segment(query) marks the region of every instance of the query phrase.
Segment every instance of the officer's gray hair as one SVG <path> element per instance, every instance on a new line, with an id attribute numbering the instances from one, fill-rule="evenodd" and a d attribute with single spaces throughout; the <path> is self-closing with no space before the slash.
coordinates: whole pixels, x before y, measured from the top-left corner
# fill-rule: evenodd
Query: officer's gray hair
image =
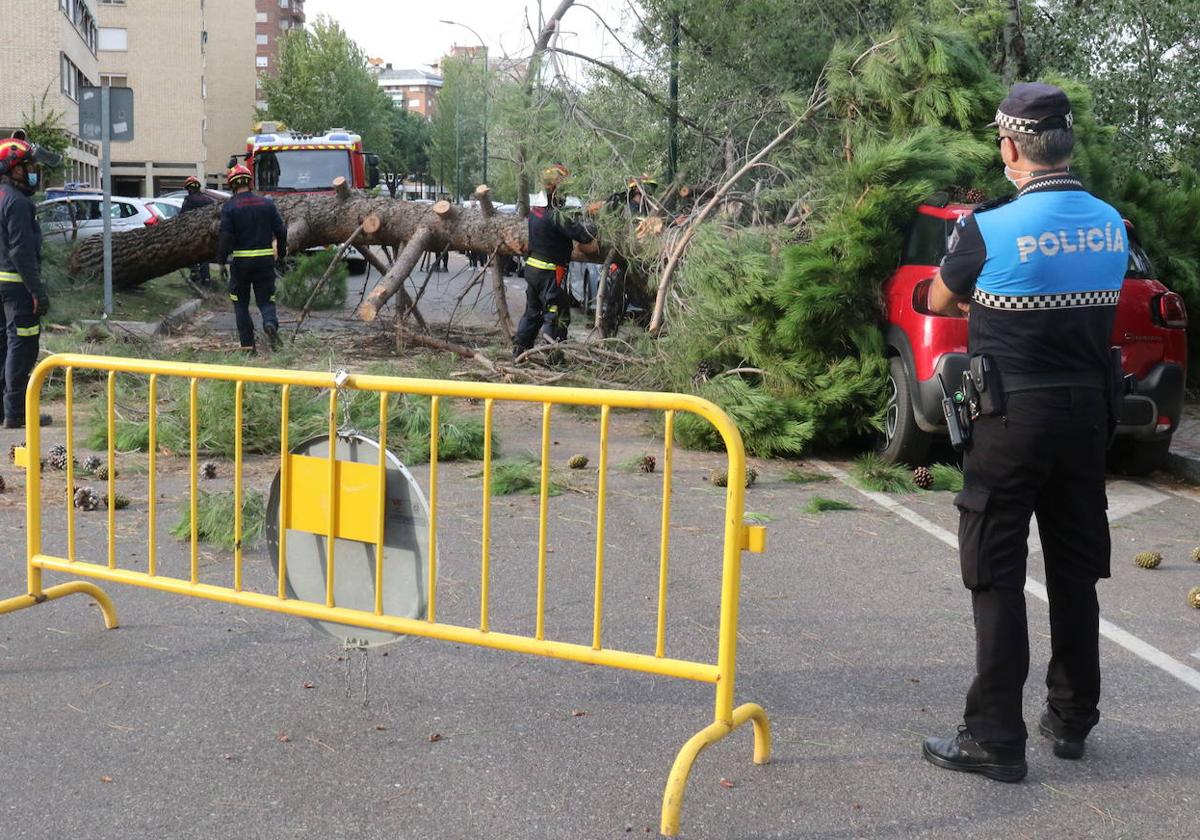
<path id="1" fill-rule="evenodd" d="M 1045 167 L 1053 167 L 1066 164 L 1070 161 L 1075 143 L 1073 128 L 1054 128 L 1031 135 L 1006 132 L 1006 136 L 1012 139 L 1023 156 L 1033 163 Z"/>

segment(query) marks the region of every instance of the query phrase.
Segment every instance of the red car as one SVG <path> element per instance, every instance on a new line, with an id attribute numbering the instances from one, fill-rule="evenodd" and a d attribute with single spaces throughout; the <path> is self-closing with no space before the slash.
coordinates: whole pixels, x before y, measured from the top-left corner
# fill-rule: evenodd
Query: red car
<path id="1" fill-rule="evenodd" d="M 931 202 L 918 206 L 908 234 L 899 267 L 884 285 L 885 305 L 884 335 L 889 357 L 890 389 L 884 430 L 877 448 L 886 461 L 922 464 L 935 437 L 945 434 L 938 373 L 951 391 L 958 388 L 967 363 L 968 319 L 935 314 L 928 306 L 929 288 L 946 250 L 947 237 L 960 217 L 973 211 L 974 205 Z M 1111 343 L 1121 348 L 1124 370 L 1137 378 L 1134 393 L 1126 396 L 1109 466 L 1127 474 L 1146 474 L 1162 464 L 1181 416 L 1186 376 L 1186 311 L 1182 298 L 1160 283 L 1129 222 L 1130 262 L 1120 296 Z"/>

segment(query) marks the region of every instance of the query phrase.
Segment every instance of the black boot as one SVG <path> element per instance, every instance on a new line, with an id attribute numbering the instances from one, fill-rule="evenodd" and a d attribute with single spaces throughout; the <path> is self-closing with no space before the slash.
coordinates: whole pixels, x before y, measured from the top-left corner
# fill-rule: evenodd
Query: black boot
<path id="1" fill-rule="evenodd" d="M 270 346 L 272 350 L 277 350 L 281 347 L 281 342 L 278 335 L 278 325 L 272 323 L 264 324 L 264 331 L 267 337 Z"/>
<path id="2" fill-rule="evenodd" d="M 1053 749 L 1054 755 L 1062 759 L 1071 760 L 1078 760 L 1082 758 L 1085 752 L 1085 739 L 1072 736 L 1060 735 L 1056 733 L 1055 719 L 1050 709 L 1046 707 L 1041 716 L 1039 722 L 1039 732 L 1053 741 Z"/>
<path id="3" fill-rule="evenodd" d="M 17 429 L 25 427 L 25 416 L 21 415 L 18 417 L 5 418 L 4 427 L 10 429 Z M 45 427 L 52 424 L 52 418 L 49 414 L 41 413 L 39 416 L 39 426 Z"/>
<path id="4" fill-rule="evenodd" d="M 975 740 L 966 726 L 960 726 L 957 735 L 952 738 L 930 737 L 925 739 L 923 746 L 923 757 L 935 766 L 962 772 L 977 773 L 994 780 L 1012 783 L 1021 781 L 1027 775 L 1027 765 L 1023 755 L 1023 748 L 1002 748 L 982 745 Z"/>

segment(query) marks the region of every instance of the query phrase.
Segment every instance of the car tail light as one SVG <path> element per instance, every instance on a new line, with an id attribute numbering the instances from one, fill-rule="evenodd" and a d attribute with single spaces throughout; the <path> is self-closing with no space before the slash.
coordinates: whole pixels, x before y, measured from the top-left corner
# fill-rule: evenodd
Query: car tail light
<path id="1" fill-rule="evenodd" d="M 1169 328 L 1187 328 L 1187 311 L 1182 297 L 1175 292 L 1169 292 L 1152 299 L 1152 313 L 1156 322 Z"/>
<path id="2" fill-rule="evenodd" d="M 914 288 L 913 293 L 912 304 L 915 311 L 921 314 L 958 318 L 965 318 L 967 314 L 957 311 L 952 315 L 944 315 L 943 313 L 935 312 L 930 308 L 929 300 L 929 296 L 933 281 L 932 279 L 927 279 L 919 282 Z"/>
<path id="3" fill-rule="evenodd" d="M 1156 433 L 1162 433 L 1170 431 L 1173 425 L 1172 419 L 1168 416 L 1159 416 L 1155 428 Z"/>
<path id="4" fill-rule="evenodd" d="M 152 226 L 158 224 L 160 220 L 158 216 L 151 212 L 148 218 L 144 221 L 144 226 Z"/>

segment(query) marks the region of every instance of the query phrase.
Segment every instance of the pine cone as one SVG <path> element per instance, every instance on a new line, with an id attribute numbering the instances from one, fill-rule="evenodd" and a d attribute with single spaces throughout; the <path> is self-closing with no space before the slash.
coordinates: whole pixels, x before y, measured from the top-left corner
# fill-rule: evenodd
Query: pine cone
<path id="1" fill-rule="evenodd" d="M 1154 551 L 1145 551 L 1137 554 L 1134 559 L 1135 564 L 1141 568 L 1152 569 L 1157 568 L 1161 563 L 1163 559 L 1161 553 Z"/>
<path id="2" fill-rule="evenodd" d="M 1200 547 L 1197 547 L 1192 550 L 1191 555 L 1193 561 L 1200 563 Z"/>
<path id="3" fill-rule="evenodd" d="M 4 493 L 6 490 L 6 484 L 4 479 L 2 475 L 0 475 L 0 493 Z"/>
<path id="4" fill-rule="evenodd" d="M 81 470 L 85 473 L 90 474 L 94 474 L 97 469 L 101 466 L 102 462 L 98 456 L 94 455 L 90 455 L 84 459 L 81 465 Z"/>
<path id="5" fill-rule="evenodd" d="M 976 204 L 981 203 L 986 200 L 986 194 L 983 190 L 976 188 L 967 189 L 964 196 L 966 203 Z"/>
<path id="6" fill-rule="evenodd" d="M 201 464 L 200 469 L 200 476 L 205 479 L 216 479 L 218 472 L 216 462 L 206 461 Z"/>
<path id="7" fill-rule="evenodd" d="M 694 385 L 699 386 L 709 381 L 718 371 L 717 366 L 706 360 L 702 360 L 698 364 L 692 380 Z"/>
<path id="8" fill-rule="evenodd" d="M 638 470 L 643 473 L 654 473 L 656 466 L 656 458 L 652 455 L 644 455 L 640 460 L 638 464 Z"/>
<path id="9" fill-rule="evenodd" d="M 722 469 L 723 470 L 713 470 L 709 479 L 711 484 L 716 487 L 726 487 L 728 483 L 728 478 L 727 471 Z"/>
<path id="10" fill-rule="evenodd" d="M 15 443 L 11 445 L 10 444 L 9 455 L 10 462 L 15 463 L 16 461 L 16 449 L 18 445 Z"/>
<path id="11" fill-rule="evenodd" d="M 1193 608 L 1200 609 L 1200 586 L 1199 586 L 1193 588 L 1189 591 L 1188 598 L 1189 603 Z"/>
<path id="12" fill-rule="evenodd" d="M 926 467 L 922 466 L 916 468 L 913 473 L 913 481 L 916 486 L 923 490 L 930 490 L 933 485 L 933 477 L 931 471 Z"/>
<path id="13" fill-rule="evenodd" d="M 57 444 L 49 450 L 48 460 L 49 466 L 53 469 L 61 471 L 67 469 L 68 459 L 67 448 L 61 444 Z"/>
<path id="14" fill-rule="evenodd" d="M 76 489 L 74 500 L 75 507 L 85 511 L 93 511 L 97 509 L 101 502 L 101 497 L 90 485 Z"/>
<path id="15" fill-rule="evenodd" d="M 756 469 L 752 466 L 747 465 L 746 470 L 746 480 L 745 487 L 750 488 L 756 481 L 759 475 Z"/>
<path id="16" fill-rule="evenodd" d="M 126 496 L 119 493 L 113 494 L 114 508 L 120 510 L 129 507 L 131 500 Z M 108 507 L 109 498 L 106 494 L 101 497 L 101 505 L 106 508 Z"/>
<path id="17" fill-rule="evenodd" d="M 101 463 L 93 472 L 93 477 L 100 481 L 107 481 L 109 478 L 109 470 L 107 464 Z M 112 477 L 116 478 L 119 474 L 115 467 L 112 471 Z"/>
<path id="18" fill-rule="evenodd" d="M 576 454 L 569 459 L 568 466 L 571 469 L 583 469 L 587 467 L 589 460 L 587 456 L 582 454 Z"/>

